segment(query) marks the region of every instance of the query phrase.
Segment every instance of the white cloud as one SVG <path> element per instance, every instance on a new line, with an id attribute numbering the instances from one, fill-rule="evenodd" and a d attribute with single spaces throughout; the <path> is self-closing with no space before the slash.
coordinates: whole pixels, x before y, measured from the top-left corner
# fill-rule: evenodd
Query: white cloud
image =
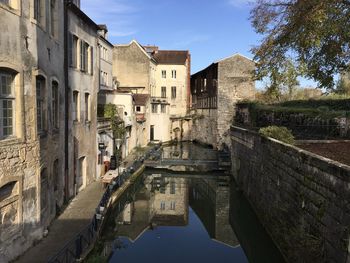
<path id="1" fill-rule="evenodd" d="M 95 23 L 100 24 L 106 24 L 108 28 L 108 32 L 109 36 L 116 37 L 120 37 L 129 36 L 135 34 L 137 31 L 134 24 L 134 20 L 135 16 L 140 10 L 136 6 L 131 4 L 130 1 L 124 0 L 82 0 L 81 3 L 81 8 L 89 17 L 93 19 Z"/>

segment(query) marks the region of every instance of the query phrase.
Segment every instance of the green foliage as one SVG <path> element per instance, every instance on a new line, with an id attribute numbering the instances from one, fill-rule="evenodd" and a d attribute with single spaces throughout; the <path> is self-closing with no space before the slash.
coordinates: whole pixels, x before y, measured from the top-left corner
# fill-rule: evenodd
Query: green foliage
<path id="1" fill-rule="evenodd" d="M 109 118 L 113 118 L 117 116 L 117 108 L 115 104 L 109 103 L 105 105 L 104 106 L 104 117 Z"/>
<path id="2" fill-rule="evenodd" d="M 335 91 L 336 94 L 345 95 L 346 95 L 350 96 L 350 81 L 348 76 L 342 75 L 342 76 L 337 83 Z"/>
<path id="3" fill-rule="evenodd" d="M 286 61 L 292 60 L 297 74 L 303 76 L 313 79 L 319 83 L 321 87 L 330 88 L 334 88 L 334 76 L 339 73 L 345 71 L 349 71 L 350 51 L 350 2 L 337 0 L 331 1 L 309 0 L 258 0 L 255 4 L 251 12 L 251 22 L 257 33 L 261 34 L 264 36 L 259 46 L 253 48 L 254 60 L 258 62 L 255 76 L 259 79 L 276 75 L 276 72 L 283 72 Z"/>
<path id="4" fill-rule="evenodd" d="M 270 137 L 289 144 L 294 144 L 294 137 L 291 131 L 286 128 L 287 127 L 275 126 L 267 126 L 269 127 L 260 128 L 259 131 L 260 134 L 266 137 Z"/>

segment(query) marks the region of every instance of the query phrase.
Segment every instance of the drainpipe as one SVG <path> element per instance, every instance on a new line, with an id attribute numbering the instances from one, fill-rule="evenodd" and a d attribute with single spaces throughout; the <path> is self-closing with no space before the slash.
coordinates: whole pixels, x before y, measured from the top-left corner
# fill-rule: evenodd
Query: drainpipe
<path id="1" fill-rule="evenodd" d="M 64 190 L 64 201 L 68 203 L 69 197 L 69 160 L 69 155 L 68 151 L 69 147 L 69 126 L 68 128 L 69 122 L 69 83 L 68 76 L 69 78 L 68 69 L 68 6 L 69 0 L 64 0 L 64 72 L 65 82 L 64 89 L 65 95 L 64 93 L 65 99 L 65 112 L 64 116 L 65 116 L 64 139 L 64 149 L 65 153 L 64 162 L 64 173 L 65 177 Z"/>

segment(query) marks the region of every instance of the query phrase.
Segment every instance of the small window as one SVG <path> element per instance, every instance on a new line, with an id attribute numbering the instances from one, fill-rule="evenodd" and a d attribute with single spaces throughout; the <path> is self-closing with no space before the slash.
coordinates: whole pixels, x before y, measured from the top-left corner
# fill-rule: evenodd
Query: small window
<path id="1" fill-rule="evenodd" d="M 162 98 L 166 98 L 166 87 L 164 86 L 162 87 L 161 88 L 161 96 Z"/>
<path id="2" fill-rule="evenodd" d="M 171 181 L 170 184 L 170 194 L 175 194 L 175 187 L 176 185 L 174 181 Z"/>
<path id="3" fill-rule="evenodd" d="M 54 187 L 54 191 L 57 191 L 58 190 L 59 180 L 59 161 L 60 160 L 56 159 L 53 164 L 53 179 Z"/>
<path id="4" fill-rule="evenodd" d="M 165 210 L 165 202 L 163 201 L 161 201 L 160 205 L 160 209 L 163 210 Z"/>
<path id="5" fill-rule="evenodd" d="M 57 35 L 57 14 L 56 10 L 57 10 L 56 4 L 56 0 L 51 0 L 50 5 L 50 31 L 52 36 L 56 37 Z"/>
<path id="6" fill-rule="evenodd" d="M 75 121 L 79 121 L 80 117 L 80 112 L 79 107 L 80 109 L 79 96 L 79 92 L 77 91 L 73 91 L 73 104 L 72 119 Z"/>
<path id="7" fill-rule="evenodd" d="M 152 113 L 157 113 L 158 111 L 158 105 L 156 104 L 152 104 Z"/>
<path id="8" fill-rule="evenodd" d="M 170 204 L 170 210 L 175 210 L 176 204 L 175 200 L 174 202 L 173 200 Z"/>
<path id="9" fill-rule="evenodd" d="M 89 52 L 88 56 L 89 54 L 89 72 L 92 76 L 93 74 L 94 63 L 93 56 L 93 47 L 89 47 L 88 50 L 89 50 L 88 54 Z M 106 75 L 106 80 L 107 78 L 107 77 Z M 105 74 L 107 75 L 107 73 Z"/>
<path id="10" fill-rule="evenodd" d="M 141 112 L 141 107 L 140 106 L 136 106 L 136 112 Z"/>
<path id="11" fill-rule="evenodd" d="M 41 216 L 42 220 L 44 218 L 46 214 L 46 210 L 48 205 L 48 180 L 47 169 L 45 168 L 41 171 L 40 178 L 40 188 L 41 186 L 40 195 L 40 202 L 41 212 Z"/>
<path id="12" fill-rule="evenodd" d="M 85 93 L 85 121 L 87 122 L 91 120 L 90 115 L 90 97 L 89 93 Z"/>
<path id="13" fill-rule="evenodd" d="M 161 104 L 161 113 L 166 113 L 166 105 L 165 104 Z"/>
<path id="14" fill-rule="evenodd" d="M 161 73 L 162 74 L 162 78 L 166 78 L 166 70 L 162 70 Z"/>
<path id="15" fill-rule="evenodd" d="M 176 70 L 172 70 L 172 78 L 175 79 L 176 79 Z"/>
<path id="16" fill-rule="evenodd" d="M 37 114 L 37 129 L 38 133 L 45 131 L 45 116 L 46 114 L 45 109 L 46 111 L 45 104 L 45 95 L 46 91 L 45 86 L 45 80 L 43 77 L 39 76 L 37 76 L 36 81 L 36 94 Z"/>
<path id="17" fill-rule="evenodd" d="M 171 89 L 171 97 L 172 99 L 176 99 L 176 86 L 172 86 Z"/>
<path id="18" fill-rule="evenodd" d="M 58 83 L 54 81 L 52 83 L 52 120 L 53 128 L 58 129 L 59 127 L 59 94 Z"/>
<path id="19" fill-rule="evenodd" d="M 89 63 L 88 59 L 89 55 L 89 45 L 85 42 L 82 40 L 80 40 L 80 69 L 83 73 L 84 72 L 88 71 L 88 67 Z"/>
<path id="20" fill-rule="evenodd" d="M 7 184 L 0 188 L 0 202 L 1 202 L 10 197 L 14 194 L 16 194 L 16 182 L 11 182 Z"/>

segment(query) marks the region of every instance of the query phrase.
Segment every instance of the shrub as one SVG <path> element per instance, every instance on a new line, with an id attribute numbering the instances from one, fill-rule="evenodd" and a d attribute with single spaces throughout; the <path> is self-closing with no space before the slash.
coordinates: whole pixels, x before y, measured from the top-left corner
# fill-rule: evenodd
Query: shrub
<path id="1" fill-rule="evenodd" d="M 289 144 L 294 144 L 294 137 L 291 131 L 285 127 L 281 126 L 267 126 L 269 127 L 260 128 L 258 133 L 266 137 L 270 137 Z"/>

